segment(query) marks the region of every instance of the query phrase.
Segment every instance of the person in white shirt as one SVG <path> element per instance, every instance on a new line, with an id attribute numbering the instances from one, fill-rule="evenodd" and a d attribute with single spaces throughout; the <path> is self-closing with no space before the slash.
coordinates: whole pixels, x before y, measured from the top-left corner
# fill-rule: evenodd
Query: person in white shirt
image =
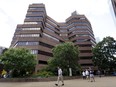
<path id="1" fill-rule="evenodd" d="M 84 70 L 82 73 L 83 79 L 86 79 L 86 75 Z"/>
<path id="2" fill-rule="evenodd" d="M 89 72 L 86 68 L 85 75 L 86 73 L 86 79 L 89 79 Z"/>
<path id="3" fill-rule="evenodd" d="M 62 85 L 63 87 L 64 84 L 62 72 L 62 70 L 59 66 L 58 68 L 58 74 L 57 83 L 54 85 L 58 86 L 61 79 Z"/>

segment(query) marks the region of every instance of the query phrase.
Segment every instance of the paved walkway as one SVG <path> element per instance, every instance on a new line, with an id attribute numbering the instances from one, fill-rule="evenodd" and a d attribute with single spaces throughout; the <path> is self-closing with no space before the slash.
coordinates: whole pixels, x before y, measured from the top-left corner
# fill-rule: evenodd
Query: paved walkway
<path id="1" fill-rule="evenodd" d="M 98 78 L 100 77 L 95 77 L 96 82 L 95 80 L 95 82 L 90 82 L 87 80 L 79 79 L 69 80 L 65 80 L 64 83 L 65 83 L 63 87 L 116 87 L 116 76 L 112 77 L 104 77 Z M 57 87 L 54 85 L 56 81 L 51 81 L 49 82 L 0 82 L 0 87 Z M 59 87 L 61 87 L 60 85 Z"/>

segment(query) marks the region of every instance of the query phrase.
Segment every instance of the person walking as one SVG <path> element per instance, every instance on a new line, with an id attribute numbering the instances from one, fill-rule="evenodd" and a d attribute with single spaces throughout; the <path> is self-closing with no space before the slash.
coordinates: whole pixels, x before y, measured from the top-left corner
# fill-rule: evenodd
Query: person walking
<path id="1" fill-rule="evenodd" d="M 86 79 L 86 75 L 84 70 L 82 73 L 83 79 Z"/>
<path id="2" fill-rule="evenodd" d="M 61 81 L 62 83 L 62 87 L 64 84 L 62 72 L 62 70 L 59 66 L 58 69 L 58 74 L 57 83 L 54 85 L 59 86 L 59 82 Z"/>
<path id="3" fill-rule="evenodd" d="M 94 71 L 90 70 L 90 82 L 95 82 L 94 73 Z"/>
<path id="4" fill-rule="evenodd" d="M 89 72 L 86 68 L 85 75 L 86 73 L 86 79 L 89 79 Z"/>

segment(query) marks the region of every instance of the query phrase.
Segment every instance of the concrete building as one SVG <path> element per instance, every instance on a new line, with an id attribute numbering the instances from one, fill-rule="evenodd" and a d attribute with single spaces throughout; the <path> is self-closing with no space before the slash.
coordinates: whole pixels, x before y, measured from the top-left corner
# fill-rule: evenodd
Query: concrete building
<path id="1" fill-rule="evenodd" d="M 116 0 L 111 0 L 112 2 L 112 4 L 115 16 L 116 18 Z"/>
<path id="2" fill-rule="evenodd" d="M 52 48 L 58 44 L 65 42 L 73 42 L 75 46 L 79 46 L 80 53 L 79 55 L 80 59 L 79 62 L 83 68 L 93 67 L 92 56 L 93 56 L 92 51 L 92 47 L 94 47 L 96 43 L 95 40 L 91 25 L 89 21 L 84 15 L 80 15 L 76 13 L 76 11 L 72 13 L 72 15 L 68 18 L 67 18 L 65 22 L 58 23 L 53 19 L 47 15 L 46 11 L 45 6 L 44 4 L 30 4 L 23 24 L 18 24 L 11 43 L 11 48 L 17 47 L 18 48 L 22 47 L 30 49 L 32 54 L 34 54 L 38 57 L 37 58 L 36 72 L 40 69 L 47 65 L 47 60 L 54 55 L 52 55 Z"/>
<path id="3" fill-rule="evenodd" d="M 108 0 L 109 6 L 111 13 L 112 17 L 114 21 L 115 27 L 116 25 L 116 0 Z"/>

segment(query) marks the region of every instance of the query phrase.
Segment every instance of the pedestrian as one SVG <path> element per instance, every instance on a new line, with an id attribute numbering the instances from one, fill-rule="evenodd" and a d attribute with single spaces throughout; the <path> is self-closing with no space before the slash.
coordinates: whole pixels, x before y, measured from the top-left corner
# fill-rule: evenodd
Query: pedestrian
<path id="1" fill-rule="evenodd" d="M 86 75 L 84 70 L 82 73 L 83 79 L 86 79 Z"/>
<path id="2" fill-rule="evenodd" d="M 58 74 L 57 83 L 54 85 L 59 86 L 59 82 L 61 81 L 62 83 L 62 87 L 64 84 L 62 72 L 62 70 L 59 66 L 58 69 Z"/>
<path id="3" fill-rule="evenodd" d="M 85 75 L 86 73 L 86 79 L 89 79 L 89 72 L 86 68 Z"/>
<path id="4" fill-rule="evenodd" d="M 90 70 L 90 80 L 91 82 L 95 82 L 94 73 L 94 71 Z"/>
<path id="5" fill-rule="evenodd" d="M 7 71 L 3 69 L 2 72 L 2 76 L 3 78 L 7 78 Z"/>

